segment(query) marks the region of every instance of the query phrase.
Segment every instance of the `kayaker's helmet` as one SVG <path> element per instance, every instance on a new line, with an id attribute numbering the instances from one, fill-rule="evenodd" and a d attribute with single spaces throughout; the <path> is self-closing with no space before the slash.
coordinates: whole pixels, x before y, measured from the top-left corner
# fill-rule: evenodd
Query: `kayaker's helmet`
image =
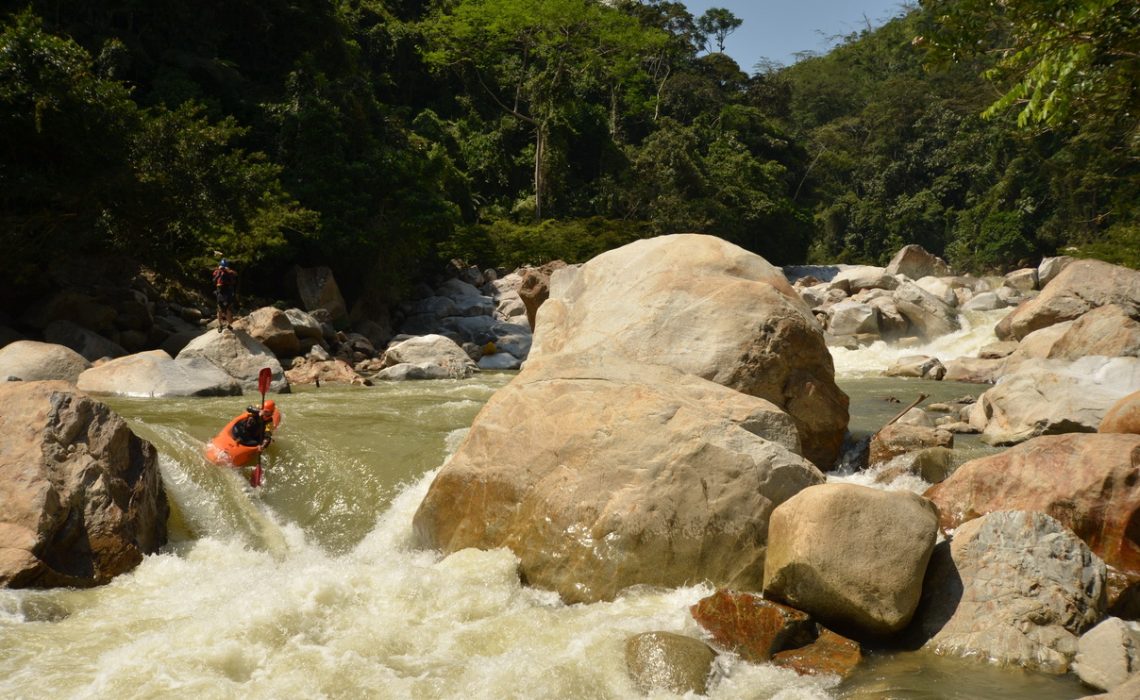
<path id="1" fill-rule="evenodd" d="M 248 406 L 246 410 L 249 414 L 257 415 L 259 412 L 258 408 L 254 406 Z"/>
<path id="2" fill-rule="evenodd" d="M 228 268 L 228 260 L 224 258 L 219 262 L 220 267 L 224 268 Z"/>
<path id="3" fill-rule="evenodd" d="M 262 414 L 272 415 L 276 411 L 275 402 L 271 399 L 265 401 L 263 406 L 261 410 Z"/>

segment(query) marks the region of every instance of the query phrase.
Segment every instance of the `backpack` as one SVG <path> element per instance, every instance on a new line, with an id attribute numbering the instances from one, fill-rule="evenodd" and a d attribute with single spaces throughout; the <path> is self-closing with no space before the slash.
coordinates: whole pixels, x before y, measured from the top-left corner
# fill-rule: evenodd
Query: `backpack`
<path id="1" fill-rule="evenodd" d="M 213 271 L 212 276 L 214 283 L 216 287 L 225 287 L 232 286 L 236 277 L 236 272 L 231 269 L 219 267 Z"/>

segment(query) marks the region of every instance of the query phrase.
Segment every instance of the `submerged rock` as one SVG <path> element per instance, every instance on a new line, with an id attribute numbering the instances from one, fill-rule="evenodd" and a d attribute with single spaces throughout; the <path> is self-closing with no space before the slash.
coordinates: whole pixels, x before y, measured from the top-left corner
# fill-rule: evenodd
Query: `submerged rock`
<path id="1" fill-rule="evenodd" d="M 628 671 L 634 682 L 642 692 L 665 691 L 678 694 L 692 693 L 703 696 L 707 690 L 707 683 L 716 654 L 709 646 L 700 640 L 675 633 L 660 631 L 639 634 L 629 637 L 625 645 L 625 658 Z"/>

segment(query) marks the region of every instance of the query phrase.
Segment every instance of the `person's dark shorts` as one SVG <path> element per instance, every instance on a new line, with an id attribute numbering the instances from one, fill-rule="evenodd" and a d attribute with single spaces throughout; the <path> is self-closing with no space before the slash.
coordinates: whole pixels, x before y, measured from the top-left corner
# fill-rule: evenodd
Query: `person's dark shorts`
<path id="1" fill-rule="evenodd" d="M 218 307 L 223 310 L 229 310 L 233 304 L 235 295 L 233 288 L 220 287 L 216 289 L 216 298 Z"/>

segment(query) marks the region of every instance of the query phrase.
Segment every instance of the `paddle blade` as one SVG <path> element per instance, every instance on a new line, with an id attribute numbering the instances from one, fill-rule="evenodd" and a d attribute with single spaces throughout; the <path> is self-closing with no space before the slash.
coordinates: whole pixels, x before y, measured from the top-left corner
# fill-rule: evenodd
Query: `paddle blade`
<path id="1" fill-rule="evenodd" d="M 262 485 L 263 477 L 263 471 L 262 467 L 259 463 L 253 471 L 250 478 L 250 483 L 252 487 L 259 487 Z"/>
<path id="2" fill-rule="evenodd" d="M 271 368 L 267 367 L 260 370 L 258 377 L 258 390 L 263 396 L 268 392 L 272 377 Z"/>

